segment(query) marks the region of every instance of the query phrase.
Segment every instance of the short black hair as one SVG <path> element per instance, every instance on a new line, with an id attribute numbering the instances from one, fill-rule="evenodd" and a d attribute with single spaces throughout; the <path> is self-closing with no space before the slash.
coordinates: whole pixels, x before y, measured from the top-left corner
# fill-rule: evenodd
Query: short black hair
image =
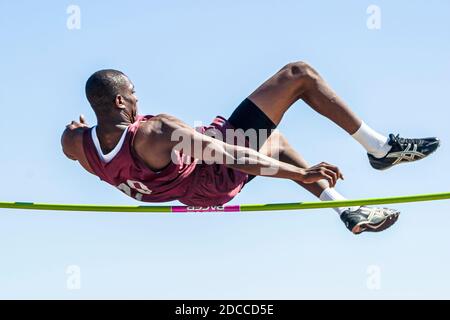
<path id="1" fill-rule="evenodd" d="M 90 76 L 86 83 L 85 90 L 86 96 L 89 102 L 96 113 L 104 113 L 109 111 L 114 102 L 116 95 L 121 94 L 129 82 L 128 77 L 123 72 L 112 69 L 106 69 L 104 70 L 99 70 Z"/>

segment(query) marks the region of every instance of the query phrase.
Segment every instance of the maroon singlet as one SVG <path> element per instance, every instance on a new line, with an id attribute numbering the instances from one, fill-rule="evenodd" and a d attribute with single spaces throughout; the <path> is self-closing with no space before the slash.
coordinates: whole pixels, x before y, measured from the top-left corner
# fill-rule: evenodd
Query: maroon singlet
<path id="1" fill-rule="evenodd" d="M 83 137 L 83 149 L 88 162 L 95 174 L 102 180 L 114 186 L 132 198 L 147 202 L 163 202 L 177 200 L 187 205 L 196 206 L 214 206 L 221 205 L 229 201 L 238 194 L 247 180 L 247 174 L 232 169 L 220 164 L 205 164 L 180 152 L 174 151 L 177 158 L 177 162 L 171 161 L 167 167 L 157 172 L 150 169 L 139 157 L 136 153 L 133 146 L 135 136 L 141 121 L 146 121 L 152 118 L 151 114 L 146 116 L 138 116 L 135 122 L 129 126 L 120 149 L 110 161 L 106 162 L 100 157 L 92 137 L 92 130 L 96 130 L 95 126 L 85 131 Z M 230 123 L 218 115 L 210 125 L 196 128 L 199 132 L 204 133 L 210 130 L 219 130 L 225 138 L 225 129 L 233 129 Z"/>

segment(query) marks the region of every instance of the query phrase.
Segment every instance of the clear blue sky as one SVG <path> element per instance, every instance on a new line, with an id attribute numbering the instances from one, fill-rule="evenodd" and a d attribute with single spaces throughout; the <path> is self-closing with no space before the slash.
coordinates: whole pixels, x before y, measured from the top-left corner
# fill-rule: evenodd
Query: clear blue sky
<path id="1" fill-rule="evenodd" d="M 83 112 L 91 125 L 96 120 L 84 96 L 84 82 L 91 73 L 102 68 L 122 69 L 134 81 L 140 100 L 140 112 L 148 114 L 170 113 L 193 125 L 195 121 L 209 122 L 216 114 L 228 116 L 236 105 L 264 80 L 287 62 L 303 59 L 313 65 L 368 124 L 386 134 L 391 132 L 410 137 L 436 135 L 442 139 L 442 146 L 437 153 L 424 161 L 379 172 L 371 170 L 363 149 L 341 130 L 299 102 L 288 112 L 280 128 L 300 152 L 312 163 L 324 160 L 339 166 L 347 177 L 337 188 L 349 198 L 373 197 L 449 191 L 449 149 L 450 2 L 444 0 L 424 1 L 260 1 L 170 1 L 0 1 L 0 38 L 2 43 L 0 100 L 1 110 L 0 201 L 25 201 L 67 203 L 131 204 L 137 203 L 89 174 L 62 155 L 59 138 L 65 125 Z M 333 210 L 218 215 L 147 215 L 104 213 L 27 212 L 0 209 L 0 298 L 289 298 L 450 298 L 449 201 L 443 202 L 396 205 L 403 212 L 397 224 L 385 233 L 355 236 L 348 232 Z M 232 203 L 311 201 L 315 198 L 290 181 L 257 178 Z M 68 30 L 66 8 L 73 3 L 81 8 L 81 30 Z M 381 30 L 371 30 L 366 27 L 367 7 L 372 4 L 381 8 Z M 77 265 L 81 272 L 81 289 L 68 291 L 66 268 Z M 370 266 L 376 266 L 381 284 L 378 291 L 367 285 Z"/>

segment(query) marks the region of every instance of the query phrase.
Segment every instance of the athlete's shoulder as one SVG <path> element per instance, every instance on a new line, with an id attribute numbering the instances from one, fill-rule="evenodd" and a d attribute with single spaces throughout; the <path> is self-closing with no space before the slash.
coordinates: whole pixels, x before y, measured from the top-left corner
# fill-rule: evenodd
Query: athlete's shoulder
<path id="1" fill-rule="evenodd" d="M 140 119 L 142 119 L 138 124 L 138 126 L 134 140 L 135 147 L 139 147 L 143 145 L 148 145 L 150 143 L 154 145 L 155 144 L 163 142 L 167 137 L 168 132 L 167 128 L 171 121 L 171 116 L 167 114 L 159 114 L 154 116 L 145 116 Z"/>
<path id="2" fill-rule="evenodd" d="M 136 143 L 152 141 L 155 142 L 159 141 L 163 141 L 169 137 L 171 133 L 176 126 L 180 121 L 175 117 L 171 115 L 167 114 L 159 114 L 154 116 L 146 116 L 142 117 L 143 121 L 140 121 L 138 125 L 138 129 L 136 133 L 135 142 Z"/>
<path id="3" fill-rule="evenodd" d="M 142 143 L 146 148 L 150 142 L 163 148 L 171 150 L 175 143 L 177 144 L 181 136 L 190 135 L 196 131 L 184 122 L 173 115 L 163 113 L 151 117 L 146 121 L 142 121 L 139 125 L 135 140 L 135 146 L 139 147 Z"/>
<path id="4" fill-rule="evenodd" d="M 138 129 L 135 134 L 133 143 L 133 147 L 137 155 L 153 170 L 158 170 L 166 166 L 171 160 L 171 153 L 172 149 L 171 140 L 171 135 L 173 131 L 169 127 L 172 120 L 170 120 L 171 116 L 164 114 L 159 114 L 140 122 L 138 125 Z"/>

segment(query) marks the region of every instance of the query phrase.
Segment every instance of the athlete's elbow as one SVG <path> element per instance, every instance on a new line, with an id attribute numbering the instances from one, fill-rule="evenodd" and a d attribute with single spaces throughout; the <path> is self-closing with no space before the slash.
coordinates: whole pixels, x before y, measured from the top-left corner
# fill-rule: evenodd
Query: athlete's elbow
<path id="1" fill-rule="evenodd" d="M 67 156 L 65 149 L 66 149 L 69 141 L 69 137 L 68 136 L 69 134 L 68 130 L 70 130 L 66 128 L 63 132 L 60 139 L 61 149 L 63 153 Z"/>
<path id="2" fill-rule="evenodd" d="M 77 160 L 77 159 L 73 154 L 72 150 L 73 146 L 73 129 L 66 128 L 63 132 L 61 136 L 60 142 L 61 144 L 61 149 L 63 153 L 68 159 L 73 160 Z"/>
<path id="3" fill-rule="evenodd" d="M 69 159 L 75 161 L 79 160 L 76 158 L 76 157 L 65 152 L 64 153 L 64 149 L 63 151 L 64 155 Z"/>

